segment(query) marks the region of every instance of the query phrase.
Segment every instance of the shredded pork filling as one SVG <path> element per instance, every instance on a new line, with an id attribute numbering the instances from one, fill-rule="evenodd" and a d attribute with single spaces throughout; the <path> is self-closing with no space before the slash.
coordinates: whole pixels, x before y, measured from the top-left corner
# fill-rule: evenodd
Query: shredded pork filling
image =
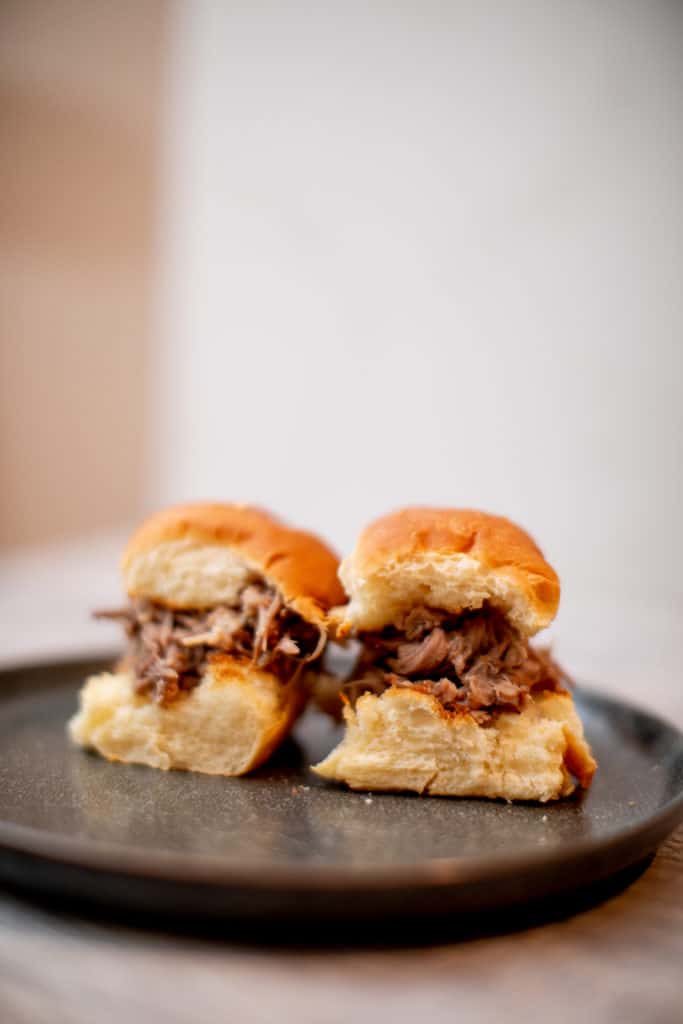
<path id="1" fill-rule="evenodd" d="M 563 690 L 570 684 L 570 680 L 545 649 L 534 647 L 513 628 L 498 610 L 488 607 L 456 616 L 426 607 L 415 607 L 395 627 L 364 635 L 364 650 L 354 679 L 343 687 L 352 704 L 363 693 L 370 691 L 378 694 L 391 686 L 408 687 L 434 695 L 448 711 L 467 710 L 483 725 L 498 710 L 521 711 L 531 690 Z"/>
<path id="2" fill-rule="evenodd" d="M 252 583 L 244 588 L 234 606 L 222 605 L 206 610 L 175 610 L 141 599 L 133 599 L 128 606 L 120 610 L 95 612 L 96 617 L 120 620 L 124 626 L 129 643 L 126 661 L 133 673 L 137 691 L 148 695 L 161 704 L 168 705 L 200 682 L 209 658 L 214 654 L 225 653 L 247 660 L 260 669 L 268 669 L 286 683 L 298 675 L 305 664 L 318 658 L 324 646 L 325 636 L 322 630 L 306 621 L 284 604 L 281 595 L 264 584 Z"/>

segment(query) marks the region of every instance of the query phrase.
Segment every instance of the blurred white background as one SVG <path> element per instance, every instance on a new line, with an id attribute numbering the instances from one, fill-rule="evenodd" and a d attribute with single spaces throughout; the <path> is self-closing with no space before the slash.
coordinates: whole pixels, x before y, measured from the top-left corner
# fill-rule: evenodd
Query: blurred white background
<path id="1" fill-rule="evenodd" d="M 683 495 L 683 5 L 674 2 L 356 3 L 309 4 L 183 0 L 169 7 L 159 166 L 161 213 L 156 235 L 156 327 L 146 360 L 141 486 L 128 506 L 130 519 L 168 501 L 212 497 L 258 501 L 324 534 L 343 552 L 368 518 L 406 503 L 466 504 L 508 514 L 532 532 L 563 578 L 563 606 L 556 632 L 560 654 L 581 674 L 602 681 L 612 677 L 615 656 L 641 687 L 644 673 L 672 678 L 683 608 L 683 550 L 679 524 Z M 130 402 L 121 390 L 121 416 Z"/>
<path id="2" fill-rule="evenodd" d="M 218 494 L 252 498 L 325 533 L 345 550 L 366 519 L 402 503 L 471 504 L 507 514 L 529 527 L 557 564 L 568 592 L 604 590 L 656 596 L 681 592 L 683 549 L 677 537 L 683 493 L 683 130 L 683 6 L 673 4 L 577 3 L 230 4 L 203 0 L 182 4 L 176 21 L 166 220 L 162 246 L 165 265 L 154 445 L 150 448 L 149 503 Z"/>

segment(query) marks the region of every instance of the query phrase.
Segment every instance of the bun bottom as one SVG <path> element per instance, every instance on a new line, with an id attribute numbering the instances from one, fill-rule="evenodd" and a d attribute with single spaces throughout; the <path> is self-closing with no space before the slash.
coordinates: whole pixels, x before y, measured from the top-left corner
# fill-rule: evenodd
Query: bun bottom
<path id="1" fill-rule="evenodd" d="M 237 776 L 250 771 L 265 761 L 289 731 L 304 703 L 305 689 L 302 683 L 283 684 L 271 673 L 259 670 L 226 656 L 213 658 L 201 682 L 188 694 L 166 708 L 135 692 L 130 672 L 104 673 L 87 679 L 79 695 L 80 708 L 68 724 L 69 735 L 76 744 L 96 751 L 109 760 L 140 764 L 162 769 L 181 769 L 216 775 Z"/>
<path id="2" fill-rule="evenodd" d="M 407 791 L 433 795 L 483 797 L 545 802 L 569 795 L 575 788 L 574 775 L 582 787 L 588 788 L 596 768 L 570 693 L 542 692 L 533 696 L 521 713 L 501 712 L 486 726 L 478 725 L 470 715 L 447 713 L 433 696 L 403 688 L 390 688 L 379 696 L 367 693 L 359 698 L 354 708 L 345 706 L 346 733 L 340 744 L 313 770 L 325 778 L 344 782 L 353 789 Z"/>

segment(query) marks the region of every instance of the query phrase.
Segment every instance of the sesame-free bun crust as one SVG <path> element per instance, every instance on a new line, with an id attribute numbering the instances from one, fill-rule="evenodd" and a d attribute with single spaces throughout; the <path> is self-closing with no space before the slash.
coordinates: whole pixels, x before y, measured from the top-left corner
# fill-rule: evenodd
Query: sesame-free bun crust
<path id="1" fill-rule="evenodd" d="M 390 688 L 378 696 L 368 693 L 344 709 L 346 732 L 340 744 L 313 770 L 325 778 L 346 783 L 353 789 L 370 790 L 411 791 L 428 795 L 482 797 L 546 802 L 569 795 L 575 788 L 574 776 L 583 787 L 589 786 L 596 767 L 570 694 L 545 692 L 534 695 L 521 713 L 500 711 L 487 726 L 478 725 L 470 714 L 447 712 L 433 696 L 406 688 Z"/>
<path id="2" fill-rule="evenodd" d="M 172 507 L 147 519 L 130 539 L 122 560 L 122 571 L 129 596 L 146 598 L 173 608 L 200 609 L 234 601 L 242 587 L 256 576 L 262 575 L 281 592 L 286 603 L 307 620 L 317 624 L 323 622 L 327 609 L 345 599 L 337 577 L 338 559 L 331 549 L 313 534 L 289 528 L 263 509 L 239 504 L 199 503 Z"/>
<path id="3" fill-rule="evenodd" d="M 76 744 L 96 751 L 109 760 L 140 764 L 162 769 L 182 769 L 216 775 L 237 776 L 252 770 L 265 761 L 289 731 L 305 701 L 305 688 L 301 682 L 283 684 L 271 673 L 258 670 L 226 655 L 213 657 L 200 683 L 186 695 L 166 708 L 135 692 L 133 678 L 129 672 L 106 673 L 89 677 L 79 695 L 80 708 L 69 724 L 69 734 Z"/>
<path id="4" fill-rule="evenodd" d="M 530 536 L 509 520 L 480 511 L 464 509 L 406 508 L 377 519 L 362 532 L 353 553 L 341 563 L 340 575 L 350 600 L 336 615 L 340 636 L 351 631 L 373 631 L 395 623 L 401 615 L 415 605 L 426 605 L 455 613 L 468 609 L 478 609 L 486 602 L 501 609 L 523 636 L 531 636 L 549 624 L 555 616 L 559 602 L 560 588 L 558 577 Z"/>

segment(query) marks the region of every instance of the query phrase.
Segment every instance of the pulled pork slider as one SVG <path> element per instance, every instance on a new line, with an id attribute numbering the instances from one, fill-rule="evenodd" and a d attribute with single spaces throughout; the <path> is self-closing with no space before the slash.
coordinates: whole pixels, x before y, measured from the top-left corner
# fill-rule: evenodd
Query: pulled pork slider
<path id="1" fill-rule="evenodd" d="M 72 739 L 112 760 L 225 775 L 241 775 L 262 763 L 286 736 L 306 700 L 306 670 L 316 666 L 326 640 L 326 611 L 344 597 L 337 579 L 338 560 L 331 550 L 313 535 L 288 528 L 265 511 L 244 505 L 195 504 L 165 510 L 146 521 L 130 540 L 121 564 L 129 602 L 123 609 L 95 614 L 123 622 L 129 650 L 115 672 L 90 677 L 80 693 L 80 709 L 68 725 Z"/>
<path id="2" fill-rule="evenodd" d="M 545 649 L 533 647 L 528 639 L 553 621 L 561 595 L 558 577 L 529 536 L 510 521 L 478 511 L 416 508 L 401 510 L 375 521 L 363 531 L 352 555 L 342 563 L 340 574 L 350 602 L 333 613 L 340 638 L 354 632 L 364 646 L 353 678 L 341 688 L 346 728 L 344 739 L 314 770 L 323 777 L 344 782 L 354 789 L 411 790 L 426 794 L 548 801 L 570 794 L 577 783 L 587 789 L 596 767 L 574 706 L 567 678 Z"/>

